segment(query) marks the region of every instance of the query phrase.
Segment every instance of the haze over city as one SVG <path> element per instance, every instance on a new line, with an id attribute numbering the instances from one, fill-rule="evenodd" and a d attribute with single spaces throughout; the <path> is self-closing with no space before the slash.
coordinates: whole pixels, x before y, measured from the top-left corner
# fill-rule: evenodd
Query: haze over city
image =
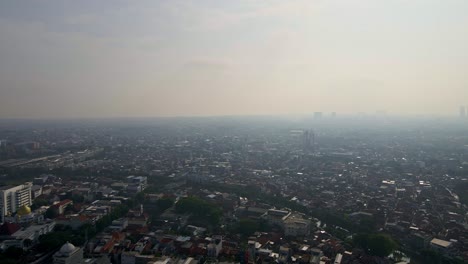
<path id="1" fill-rule="evenodd" d="M 468 0 L 59 0 L 0 1 L 0 264 L 445 264 L 468 264 Z"/>
<path id="2" fill-rule="evenodd" d="M 246 1 L 15 1 L 0 2 L 0 118 L 56 118 L 243 115 L 307 114 L 316 111 L 350 114 L 383 110 L 396 114 L 456 115 L 459 106 L 468 104 L 468 37 L 467 33 L 468 23 L 468 1 L 402 0 L 386 1 L 382 0 Z"/>

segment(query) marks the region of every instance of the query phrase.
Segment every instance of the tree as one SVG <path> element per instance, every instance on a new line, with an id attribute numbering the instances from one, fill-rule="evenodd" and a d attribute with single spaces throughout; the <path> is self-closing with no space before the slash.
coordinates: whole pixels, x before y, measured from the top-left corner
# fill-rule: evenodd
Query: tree
<path id="1" fill-rule="evenodd" d="M 41 206 L 45 206 L 51 204 L 45 199 L 35 199 L 32 205 L 31 204 L 31 209 L 34 210 L 40 208 Z"/>
<path id="2" fill-rule="evenodd" d="M 113 220 L 115 220 L 127 214 L 129 210 L 129 209 L 126 204 L 122 204 L 115 207 L 110 214 L 104 216 L 96 222 L 96 232 L 101 232 L 105 228 L 111 224 Z"/>
<path id="3" fill-rule="evenodd" d="M 55 208 L 51 206 L 52 207 L 49 207 L 46 211 L 44 215 L 46 218 L 53 219 L 57 217 L 58 216 L 58 212 Z"/>
<path id="4" fill-rule="evenodd" d="M 25 239 L 23 242 L 23 246 L 27 248 L 29 248 L 31 245 L 32 247 L 33 241 L 30 239 Z"/>
<path id="5" fill-rule="evenodd" d="M 238 224 L 238 228 L 237 228 L 239 233 L 245 236 L 248 236 L 252 234 L 258 230 L 259 228 L 259 224 L 255 221 L 248 219 L 241 219 Z"/>
<path id="6" fill-rule="evenodd" d="M 156 204 L 159 210 L 162 212 L 168 209 L 173 206 L 174 203 L 174 199 L 169 198 L 165 197 L 165 198 L 158 199 L 156 202 Z"/>
<path id="7" fill-rule="evenodd" d="M 74 212 L 74 206 L 71 204 L 70 204 L 66 206 L 64 212 L 65 214 L 69 213 Z"/>
<path id="8" fill-rule="evenodd" d="M 8 258 L 18 258 L 19 256 L 23 255 L 24 252 L 23 249 L 15 246 L 11 246 L 13 247 L 9 247 L 5 250 L 4 255 Z"/>
<path id="9" fill-rule="evenodd" d="M 138 203 L 143 203 L 146 197 L 146 194 L 143 192 L 138 192 L 135 196 L 135 201 Z"/>
<path id="10" fill-rule="evenodd" d="M 204 222 L 208 221 L 208 223 L 214 226 L 218 224 L 220 220 L 222 213 L 220 209 L 215 205 L 207 202 L 199 198 L 195 197 L 186 197 L 179 200 L 175 207 L 177 213 L 186 213 L 191 214 L 194 220 L 200 220 L 197 222 Z"/>
<path id="11" fill-rule="evenodd" d="M 265 219 L 261 218 L 257 221 L 258 227 L 258 231 L 263 232 L 271 232 L 273 229 L 272 225 Z"/>
<path id="12" fill-rule="evenodd" d="M 74 193 L 71 197 L 71 199 L 73 202 L 74 203 L 83 203 L 85 199 L 83 195 L 75 194 Z"/>
<path id="13" fill-rule="evenodd" d="M 97 233 L 97 231 L 95 226 L 89 223 L 86 223 L 79 228 L 79 232 L 86 235 L 86 233 L 88 237 L 94 237 Z"/>
<path id="14" fill-rule="evenodd" d="M 459 197 L 461 203 L 468 205 L 468 192 L 465 191 L 468 189 L 468 182 L 459 182 L 459 183 L 455 185 L 454 190 L 457 194 Z"/>
<path id="15" fill-rule="evenodd" d="M 357 228 L 359 231 L 360 232 L 372 232 L 376 230 L 376 222 L 374 218 L 372 217 L 363 217 L 360 221 Z"/>
<path id="16" fill-rule="evenodd" d="M 381 257 L 385 257 L 392 253 L 396 248 L 397 250 L 398 245 L 390 236 L 383 234 L 358 234 L 353 238 L 353 242 L 356 246 L 360 247 L 365 250 L 368 254 Z"/>
<path id="17" fill-rule="evenodd" d="M 39 241 L 38 248 L 40 252 L 48 252 L 54 250 L 62 245 L 67 241 L 69 241 L 69 237 L 66 237 L 62 236 L 63 232 L 52 232 L 47 234 L 39 236 Z"/>
<path id="18" fill-rule="evenodd" d="M 424 262 L 425 263 L 430 264 L 434 264 L 441 263 L 442 261 L 442 255 L 432 250 L 422 250 L 421 253 L 422 259 Z"/>
<path id="19" fill-rule="evenodd" d="M 369 242 L 369 248 L 370 254 L 377 256 L 384 257 L 385 257 L 392 253 L 398 246 L 398 244 L 390 237 L 386 235 L 382 234 L 377 234 L 373 235 L 370 235 Z"/>

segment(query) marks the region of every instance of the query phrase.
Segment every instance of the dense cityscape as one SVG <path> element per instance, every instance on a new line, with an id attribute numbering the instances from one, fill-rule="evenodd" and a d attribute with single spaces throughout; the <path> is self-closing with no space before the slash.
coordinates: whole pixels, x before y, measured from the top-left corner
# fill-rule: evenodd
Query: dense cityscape
<path id="1" fill-rule="evenodd" d="M 281 264 L 422 263 L 468 263 L 468 119 L 461 108 L 459 118 L 397 118 L 384 115 L 342 117 L 336 114 L 317 113 L 309 117 L 242 117 L 76 120 L 1 120 L 0 125 L 0 224 L 0 263 L 101 263 L 130 264 L 277 263 Z"/>
<path id="2" fill-rule="evenodd" d="M 2 0 L 0 6 L 0 264 L 468 264 L 468 0 L 33 0 Z"/>

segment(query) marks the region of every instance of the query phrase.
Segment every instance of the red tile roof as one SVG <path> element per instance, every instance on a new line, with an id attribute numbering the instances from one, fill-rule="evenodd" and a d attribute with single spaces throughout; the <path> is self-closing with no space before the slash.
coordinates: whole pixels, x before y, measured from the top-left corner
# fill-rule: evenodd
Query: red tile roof
<path id="1" fill-rule="evenodd" d="M 19 224 L 6 222 L 0 226 L 0 235 L 7 235 L 9 236 L 13 234 L 21 228 Z"/>

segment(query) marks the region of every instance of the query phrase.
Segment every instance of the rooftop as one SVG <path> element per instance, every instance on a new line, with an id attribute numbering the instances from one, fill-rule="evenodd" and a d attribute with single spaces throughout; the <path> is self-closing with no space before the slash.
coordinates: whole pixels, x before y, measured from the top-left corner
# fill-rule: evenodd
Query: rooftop
<path id="1" fill-rule="evenodd" d="M 447 241 L 435 238 L 431 240 L 431 244 L 446 248 L 450 247 L 452 243 L 452 242 Z"/>

